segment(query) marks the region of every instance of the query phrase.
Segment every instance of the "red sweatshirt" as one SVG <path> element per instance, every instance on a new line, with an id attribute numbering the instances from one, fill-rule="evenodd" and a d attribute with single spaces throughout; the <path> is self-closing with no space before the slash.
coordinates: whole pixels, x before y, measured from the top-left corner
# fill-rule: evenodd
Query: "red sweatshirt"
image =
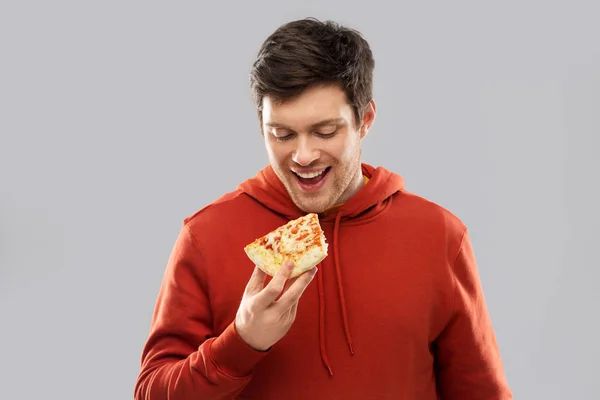
<path id="1" fill-rule="evenodd" d="M 238 336 L 233 323 L 242 294 L 254 268 L 242 249 L 246 244 L 301 214 L 270 167 L 185 220 L 168 263 L 158 298 L 147 343 L 143 349 L 141 371 L 135 386 L 135 399 L 157 400 L 270 399 L 284 400 L 330 399 L 499 400 L 512 399 L 479 279 L 472 247 L 465 227 L 459 219 L 441 207 L 404 190 L 402 177 L 382 168 L 363 164 L 363 173 L 370 181 L 348 202 L 320 217 L 330 248 L 329 255 L 319 267 L 318 273 L 301 298 L 296 319 L 289 333 L 267 352 L 258 352 L 247 346 Z"/>

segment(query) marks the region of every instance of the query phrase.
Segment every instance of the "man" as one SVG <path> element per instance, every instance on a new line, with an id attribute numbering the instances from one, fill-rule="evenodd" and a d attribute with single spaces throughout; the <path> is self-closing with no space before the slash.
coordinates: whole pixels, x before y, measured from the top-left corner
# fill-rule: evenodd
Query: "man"
<path id="1" fill-rule="evenodd" d="M 486 305 L 466 227 L 446 209 L 404 190 L 402 177 L 384 168 L 361 163 L 361 142 L 374 122 L 377 108 L 372 98 L 373 57 L 368 44 L 357 31 L 307 18 L 280 26 L 263 44 L 251 73 L 251 85 L 270 165 L 235 189 L 186 219 L 170 258 L 158 298 L 135 389 L 137 400 L 246 399 L 451 399 L 512 399 Z M 290 265 L 284 265 L 272 279 L 252 265 L 242 248 L 258 237 L 309 212 L 318 213 L 330 247 L 329 255 L 317 268 L 289 281 Z"/>

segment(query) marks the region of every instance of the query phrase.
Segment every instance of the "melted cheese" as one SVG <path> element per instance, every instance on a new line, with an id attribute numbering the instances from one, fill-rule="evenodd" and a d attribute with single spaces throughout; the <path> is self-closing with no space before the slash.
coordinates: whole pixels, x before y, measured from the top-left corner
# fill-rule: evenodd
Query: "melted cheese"
<path id="1" fill-rule="evenodd" d="M 273 275 L 285 261 L 290 260 L 296 265 L 292 273 L 292 278 L 312 268 L 326 257 L 328 248 L 324 234 L 319 224 L 318 216 L 311 213 L 285 224 L 270 232 L 246 246 L 244 250 L 252 261 L 260 268 L 268 274 Z"/>

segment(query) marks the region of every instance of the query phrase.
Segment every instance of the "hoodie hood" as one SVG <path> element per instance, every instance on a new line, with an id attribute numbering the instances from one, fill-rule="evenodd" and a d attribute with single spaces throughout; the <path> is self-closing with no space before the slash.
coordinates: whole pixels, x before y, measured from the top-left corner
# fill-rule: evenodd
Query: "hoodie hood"
<path id="1" fill-rule="evenodd" d="M 320 214 L 319 219 L 323 222 L 334 221 L 333 236 L 330 245 L 329 255 L 319 266 L 320 272 L 323 264 L 333 264 L 337 282 L 337 294 L 340 304 L 345 337 L 350 353 L 354 354 L 353 342 L 350 328 L 348 323 L 347 312 L 342 276 L 343 268 L 340 264 L 340 250 L 343 244 L 339 243 L 339 231 L 341 223 L 346 220 L 359 218 L 364 215 L 370 215 L 380 212 L 385 206 L 392 195 L 404 189 L 404 181 L 402 177 L 382 167 L 374 167 L 363 162 L 361 166 L 363 175 L 369 179 L 368 183 L 358 192 L 345 203 Z M 290 220 L 298 218 L 306 214 L 295 205 L 283 184 L 277 176 L 271 166 L 267 166 L 254 177 L 244 182 L 238 186 L 238 190 L 242 191 L 272 211 Z M 323 363 L 329 374 L 333 375 L 333 370 L 329 360 L 325 337 L 325 311 L 326 297 L 323 273 L 318 272 L 317 279 L 319 298 L 319 345 Z"/>

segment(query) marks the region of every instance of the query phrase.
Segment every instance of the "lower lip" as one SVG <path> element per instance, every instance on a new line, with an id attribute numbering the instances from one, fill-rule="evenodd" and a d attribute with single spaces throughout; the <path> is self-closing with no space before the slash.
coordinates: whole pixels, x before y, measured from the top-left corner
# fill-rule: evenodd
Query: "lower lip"
<path id="1" fill-rule="evenodd" d="M 298 176 L 294 173 L 295 179 L 299 187 L 305 192 L 313 192 L 318 190 L 323 187 L 326 181 L 331 170 L 330 166 L 323 174 L 322 178 L 316 183 L 314 184 L 306 184 L 301 181 Z"/>

